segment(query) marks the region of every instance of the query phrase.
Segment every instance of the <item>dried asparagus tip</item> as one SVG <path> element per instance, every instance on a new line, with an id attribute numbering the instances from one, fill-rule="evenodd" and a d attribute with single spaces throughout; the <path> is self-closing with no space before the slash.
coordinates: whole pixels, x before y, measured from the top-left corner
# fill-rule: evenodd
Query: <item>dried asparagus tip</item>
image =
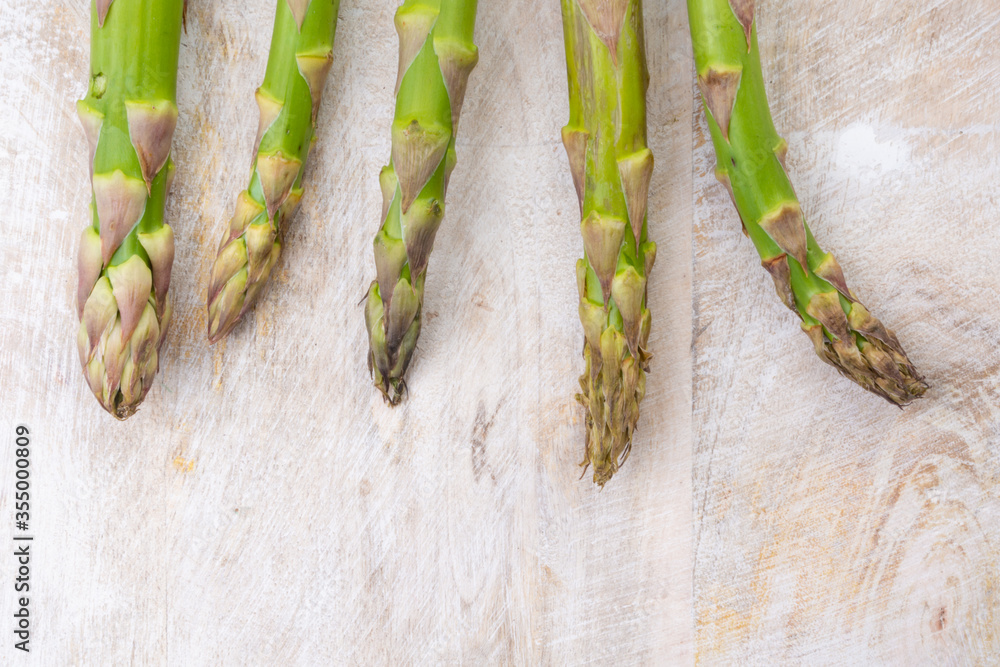
<path id="1" fill-rule="evenodd" d="M 476 0 L 458 0 L 442 4 L 405 0 L 396 12 L 394 21 L 399 38 L 399 60 L 390 162 L 379 174 L 382 202 L 379 228 L 373 243 L 377 277 L 369 289 L 364 313 L 369 340 L 368 365 L 375 385 L 389 405 L 398 405 L 406 389 L 404 378 L 420 333 L 424 278 L 437 231 L 443 219 L 449 176 L 457 161 L 454 139 L 469 75 L 479 56 L 473 41 Z"/>
<path id="2" fill-rule="evenodd" d="M 322 93 L 331 64 L 339 1 L 277 0 L 274 29 L 264 82 L 255 92 L 259 115 L 249 186 L 238 197 L 235 211 L 221 239 L 218 253 L 212 269 L 207 296 L 208 338 L 213 343 L 227 335 L 253 306 L 268 280 L 280 256 L 284 233 L 303 196 L 302 178 L 309 151 L 315 141 L 315 126 Z"/>
<path id="3" fill-rule="evenodd" d="M 746 233 L 754 243 L 783 303 L 797 314 L 818 355 L 861 386 L 901 406 L 924 394 L 928 387 L 907 358 L 895 337 L 853 297 L 835 256 L 824 252 L 812 237 L 784 168 L 788 145 L 774 130 L 767 103 L 754 24 L 754 0 L 689 0 L 688 9 L 699 81 L 718 162 L 716 174 L 730 193 Z M 740 112 L 755 121 L 751 129 L 742 118 L 742 133 L 730 133 L 730 126 Z"/>
<path id="4" fill-rule="evenodd" d="M 594 482 L 601 486 L 611 479 L 629 455 L 645 389 L 650 356 L 646 349 L 652 318 L 646 304 L 647 278 L 655 260 L 656 246 L 645 238 L 648 193 L 654 158 L 646 145 L 645 91 L 648 84 L 643 43 L 640 0 L 563 0 L 563 19 L 571 118 L 562 133 L 580 208 L 585 257 L 576 264 L 580 319 L 583 327 L 585 368 L 577 398 L 586 411 L 585 470 L 592 465 Z"/>

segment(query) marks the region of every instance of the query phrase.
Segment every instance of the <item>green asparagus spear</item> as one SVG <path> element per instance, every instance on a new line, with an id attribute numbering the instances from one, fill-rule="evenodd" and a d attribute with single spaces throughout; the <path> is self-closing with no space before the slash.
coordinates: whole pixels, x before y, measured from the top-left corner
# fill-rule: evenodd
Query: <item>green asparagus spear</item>
<path id="1" fill-rule="evenodd" d="M 379 173 L 383 197 L 382 224 L 374 239 L 376 278 L 370 286 L 364 311 L 370 346 L 368 362 L 375 384 L 390 405 L 397 405 L 405 388 L 404 377 L 419 335 L 427 263 L 437 230 L 443 220 L 448 179 L 456 163 L 455 135 L 469 75 L 478 61 L 478 52 L 473 40 L 477 0 L 406 0 L 395 13 L 395 24 L 399 39 L 399 61 L 390 163 Z"/>
<path id="2" fill-rule="evenodd" d="M 647 344 L 652 319 L 646 305 L 646 282 L 655 257 L 656 245 L 647 239 L 646 208 L 654 157 L 646 145 L 646 92 L 648 80 L 645 58 L 641 0 L 562 0 L 563 22 L 569 90 L 570 119 L 562 134 L 579 200 L 585 257 L 577 262 L 580 318 L 584 328 L 585 373 L 579 378 L 582 391 L 576 398 L 586 409 L 586 441 L 583 467 L 593 466 L 594 482 L 602 487 L 628 458 L 643 396 L 650 359 Z"/>
<path id="3" fill-rule="evenodd" d="M 95 0 L 91 6 L 91 74 L 87 96 L 76 105 L 90 148 L 89 158 L 92 190 L 92 222 L 83 233 L 78 255 L 78 347 L 84 374 L 93 393 L 108 412 L 120 420 L 132 416 L 150 388 L 158 366 L 158 355 L 170 323 L 171 305 L 168 293 L 174 250 L 173 231 L 163 220 L 165 203 L 174 168 L 170 155 L 171 140 L 177 122 L 176 79 L 184 0 Z"/>
<path id="4" fill-rule="evenodd" d="M 208 294 L 208 337 L 213 343 L 227 335 L 254 303 L 280 254 L 283 234 L 302 196 L 302 177 L 308 153 L 315 139 L 314 129 L 322 91 L 331 63 L 339 0 L 278 0 L 270 51 L 264 82 L 255 92 L 260 112 L 257 137 L 248 188 L 238 196 L 235 212 L 221 241 L 218 254 L 212 269 Z"/>
<path id="5" fill-rule="evenodd" d="M 924 394 L 928 387 L 905 354 L 895 335 L 878 321 L 849 290 L 837 260 L 820 248 L 804 220 L 803 214 L 784 167 L 787 145 L 774 128 L 765 92 L 757 40 L 754 0 L 688 0 L 688 9 L 697 74 L 717 158 L 716 176 L 728 189 L 742 221 L 745 232 L 753 242 L 784 304 L 798 315 L 820 358 L 866 389 L 901 407 Z"/>

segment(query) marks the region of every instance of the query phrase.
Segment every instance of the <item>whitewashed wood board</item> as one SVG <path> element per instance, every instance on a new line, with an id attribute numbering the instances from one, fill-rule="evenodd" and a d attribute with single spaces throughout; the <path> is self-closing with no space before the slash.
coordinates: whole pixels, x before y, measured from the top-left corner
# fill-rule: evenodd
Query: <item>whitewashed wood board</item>
<path id="1" fill-rule="evenodd" d="M 999 6 L 969 2 L 769 0 L 761 5 L 761 42 L 776 124 L 790 142 L 790 172 L 817 237 L 838 256 L 855 291 L 899 336 L 934 387 L 924 402 L 902 413 L 864 394 L 821 364 L 776 296 L 711 169 L 714 160 L 694 91 L 684 2 L 645 3 L 651 143 L 656 159 L 649 224 L 660 250 L 650 285 L 654 358 L 637 443 L 625 468 L 601 493 L 578 477 L 584 425 L 573 395 L 581 365 L 573 264 L 582 251 L 574 195 L 558 133 L 568 115 L 558 2 L 481 3 L 476 35 L 482 58 L 470 81 L 445 221 L 430 262 L 424 327 L 405 404 L 390 411 L 368 384 L 360 299 L 373 275 L 371 240 L 381 202 L 376 175 L 388 156 L 396 50 L 392 1 L 342 2 L 336 47 L 304 198 L 273 285 L 253 314 L 223 345 L 207 346 L 203 302 L 212 253 L 246 173 L 257 113 L 251 93 L 263 75 L 273 3 L 190 3 L 181 54 L 176 184 L 167 212 L 179 240 L 172 288 L 177 314 L 156 384 L 140 413 L 122 425 L 103 414 L 81 380 L 75 348 L 75 250 L 87 211 L 85 147 L 72 104 L 86 88 L 88 5 L 16 1 L 0 9 L 0 54 L 7 94 L 0 98 L 0 184 L 3 278 L 0 282 L 0 515 L 10 535 L 14 424 L 33 428 L 34 650 L 26 661 L 3 639 L 0 663 L 53 664 L 991 664 L 1000 646 L 997 609 L 1000 356 L 994 344 L 998 323 L 996 132 Z M 12 609 L 11 557 L 0 557 L 0 614 Z"/>
<path id="2" fill-rule="evenodd" d="M 468 89 L 445 225 L 438 236 L 427 283 L 425 324 L 404 405 L 389 410 L 369 384 L 361 298 L 374 274 L 371 244 L 380 207 L 377 173 L 388 157 L 396 63 L 395 1 L 342 2 L 333 65 L 320 114 L 319 138 L 307 172 L 308 188 L 272 287 L 254 313 L 224 344 L 207 346 L 203 305 L 210 261 L 247 171 L 257 114 L 252 92 L 264 73 L 274 2 L 190 2 L 181 54 L 175 158 L 179 167 L 167 214 L 179 240 L 172 282 L 176 316 L 155 385 L 138 415 L 121 425 L 102 413 L 82 381 L 75 349 L 75 251 L 88 208 L 85 145 L 73 108 L 87 81 L 88 6 L 75 0 L 65 3 L 16 2 L 0 10 L 0 54 L 8 93 L 0 101 L 0 131 L 5 279 L 0 284 L 1 429 L 25 422 L 33 429 L 35 623 L 29 664 L 592 664 L 691 661 L 690 212 L 691 135 L 686 126 L 690 62 L 681 2 L 649 7 L 652 135 L 659 166 L 652 198 L 662 266 L 651 284 L 656 358 L 639 439 L 625 471 L 601 493 L 579 475 L 584 424 L 573 398 L 582 364 L 573 263 L 582 251 L 575 198 L 558 132 L 568 115 L 558 3 L 481 3 L 477 35 L 482 57 Z M 4 531 L 12 518 L 13 435 L 2 438 Z M 3 615 L 14 606 L 6 575 L 0 585 Z M 0 663 L 16 658 L 4 629 Z M 12 557 L 0 557 L 0 572 L 8 573 Z"/>

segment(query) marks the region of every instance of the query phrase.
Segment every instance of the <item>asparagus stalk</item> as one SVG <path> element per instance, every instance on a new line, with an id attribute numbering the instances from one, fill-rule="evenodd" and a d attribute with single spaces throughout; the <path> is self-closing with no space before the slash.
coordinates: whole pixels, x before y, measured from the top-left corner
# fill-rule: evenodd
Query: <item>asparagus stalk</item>
<path id="1" fill-rule="evenodd" d="M 207 299 L 208 337 L 213 344 L 229 333 L 255 302 L 280 255 L 283 234 L 303 194 L 302 179 L 308 153 L 315 140 L 315 124 L 322 91 L 331 63 L 339 0 L 278 0 L 270 50 L 264 81 L 255 93 L 260 112 L 255 150 L 248 187 L 238 196 L 235 211 L 224 234 L 212 269 Z"/>
<path id="2" fill-rule="evenodd" d="M 91 74 L 87 96 L 76 105 L 88 141 L 92 197 L 92 221 L 82 234 L 78 258 L 78 347 L 84 374 L 93 393 L 108 412 L 120 420 L 132 415 L 148 392 L 158 367 L 158 355 L 170 323 L 171 305 L 168 290 L 174 253 L 173 231 L 164 222 L 164 206 L 174 169 L 169 150 L 177 119 L 176 79 L 184 0 L 95 0 L 91 6 Z"/>
<path id="3" fill-rule="evenodd" d="M 569 90 L 570 121 L 561 131 L 580 205 L 585 256 L 577 262 L 579 313 L 585 336 L 584 349 L 585 369 L 577 399 L 586 408 L 586 440 L 583 467 L 593 466 L 593 481 L 602 487 L 628 458 L 639 413 L 651 356 L 647 350 L 651 317 L 646 305 L 646 282 L 655 257 L 656 245 L 647 239 L 646 208 L 654 157 L 646 144 L 646 118 L 645 97 L 648 81 L 645 59 L 641 0 L 562 0 L 563 22 Z"/>
<path id="4" fill-rule="evenodd" d="M 870 314 L 848 288 L 841 269 L 833 255 L 822 250 L 810 231 L 783 165 L 788 145 L 775 131 L 766 96 L 757 41 L 754 0 L 688 0 L 688 9 L 697 74 L 717 158 L 716 176 L 727 188 L 743 223 L 743 229 L 755 246 L 784 304 L 797 314 L 819 357 L 866 389 L 901 407 L 924 394 L 928 387 L 905 354 L 895 335 Z"/>
<path id="5" fill-rule="evenodd" d="M 399 61 L 390 163 L 380 171 L 380 184 L 383 196 L 380 228 L 374 239 L 376 279 L 371 283 L 366 300 L 365 317 L 370 346 L 368 362 L 375 384 L 389 405 L 398 405 L 405 389 L 404 377 L 419 336 L 426 269 L 436 233 L 445 213 L 445 197 L 449 176 L 456 163 L 455 135 L 469 75 L 478 61 L 478 51 L 473 39 L 477 0 L 406 0 L 395 13 L 395 24 L 399 39 Z"/>

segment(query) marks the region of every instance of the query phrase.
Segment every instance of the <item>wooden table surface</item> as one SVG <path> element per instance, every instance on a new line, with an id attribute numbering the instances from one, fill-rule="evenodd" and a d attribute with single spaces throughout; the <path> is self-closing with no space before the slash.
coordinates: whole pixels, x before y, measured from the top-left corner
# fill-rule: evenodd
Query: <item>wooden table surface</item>
<path id="1" fill-rule="evenodd" d="M 173 276 L 175 318 L 156 382 L 139 414 L 121 425 L 102 412 L 83 382 L 75 347 L 76 245 L 88 215 L 86 146 L 73 109 L 88 77 L 88 4 L 15 0 L 0 8 L 0 232 L 0 415 L 1 663 L 45 665 L 504 664 L 994 664 L 1000 651 L 1000 327 L 998 203 L 1000 8 L 996 0 L 763 0 L 759 11 L 761 47 L 776 126 L 790 143 L 789 170 L 817 238 L 837 255 L 855 292 L 900 338 L 933 387 L 925 400 L 902 412 L 857 388 L 820 362 L 775 293 L 713 172 L 714 158 L 696 91 L 683 1 L 646 2 L 650 143 L 656 158 L 648 227 L 660 250 L 649 285 L 654 361 L 632 457 L 602 493 L 579 474 L 584 423 L 573 397 L 582 364 L 573 262 L 582 252 L 575 197 L 558 131 L 568 116 L 558 1 L 480 2 L 477 39 L 482 55 L 468 90 L 447 211 L 428 270 L 424 328 L 404 404 L 391 411 L 369 385 L 360 300 L 374 274 L 371 245 L 381 204 L 376 172 L 387 161 L 396 63 L 395 0 L 344 1 L 304 199 L 271 287 L 255 311 L 224 344 L 208 347 L 203 304 L 211 258 L 246 174 L 257 118 L 252 92 L 263 75 L 274 2 L 190 2 L 180 58 L 176 180 L 167 213 L 178 240 Z M 32 653 L 12 649 L 14 425 L 32 431 Z"/>

